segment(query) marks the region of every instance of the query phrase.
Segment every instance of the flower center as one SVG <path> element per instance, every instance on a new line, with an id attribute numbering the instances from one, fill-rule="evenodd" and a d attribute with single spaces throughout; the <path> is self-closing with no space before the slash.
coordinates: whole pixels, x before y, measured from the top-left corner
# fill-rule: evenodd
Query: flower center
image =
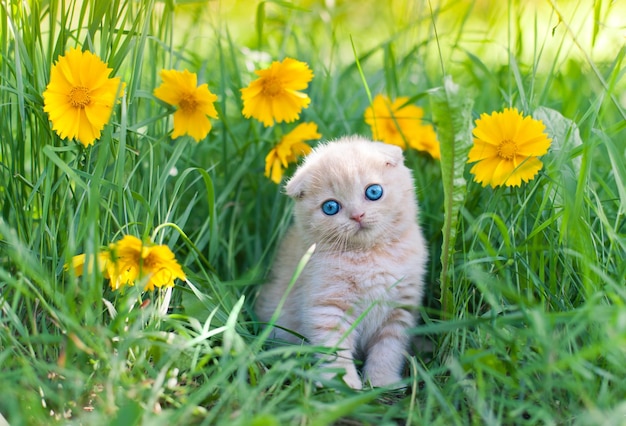
<path id="1" fill-rule="evenodd" d="M 149 256 L 144 259 L 143 260 L 143 266 L 144 270 L 148 270 L 152 269 L 155 265 L 156 263 L 152 256 Z"/>
<path id="2" fill-rule="evenodd" d="M 510 160 L 514 158 L 518 150 L 517 144 L 514 141 L 506 139 L 506 140 L 501 141 L 497 149 L 498 154 L 502 159 Z"/>
<path id="3" fill-rule="evenodd" d="M 263 83 L 263 89 L 262 91 L 264 95 L 272 97 L 279 95 L 283 90 L 283 85 L 280 79 L 276 77 L 267 77 Z"/>
<path id="4" fill-rule="evenodd" d="M 90 91 L 88 88 L 81 86 L 76 86 L 71 89 L 68 95 L 69 102 L 74 108 L 78 108 L 83 109 L 91 103 Z"/>
<path id="5" fill-rule="evenodd" d="M 179 107 L 183 112 L 188 113 L 192 113 L 196 111 L 198 103 L 195 97 L 191 94 L 187 94 L 180 100 L 179 105 Z"/>
<path id="6" fill-rule="evenodd" d="M 152 247 L 150 246 L 143 245 L 141 248 L 141 254 L 140 254 L 142 265 L 149 268 L 149 267 L 153 266 L 154 262 L 154 257 L 152 251 Z"/>

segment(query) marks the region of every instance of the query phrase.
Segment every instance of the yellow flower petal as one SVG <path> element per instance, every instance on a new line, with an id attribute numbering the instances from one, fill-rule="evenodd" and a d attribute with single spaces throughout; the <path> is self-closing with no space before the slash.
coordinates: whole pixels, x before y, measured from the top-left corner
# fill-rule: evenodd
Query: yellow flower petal
<path id="1" fill-rule="evenodd" d="M 93 125 L 89 115 L 86 110 L 87 109 L 79 110 L 79 121 L 81 124 L 77 130 L 77 138 L 84 146 L 88 146 L 94 143 L 96 139 L 100 137 L 100 130 Z M 93 113 L 96 121 L 99 115 L 95 109 L 88 110 Z"/>
<path id="2" fill-rule="evenodd" d="M 492 179 L 490 183 L 493 185 L 499 186 L 506 183 L 508 187 L 509 186 L 520 186 L 515 184 L 518 180 L 518 178 L 514 172 L 516 168 L 513 161 L 506 161 L 501 159 L 493 170 Z"/>
<path id="3" fill-rule="evenodd" d="M 173 114 L 174 126 L 173 131 L 171 135 L 172 139 L 175 139 L 186 134 L 188 134 L 190 130 L 193 126 L 190 119 L 191 119 L 190 115 L 186 114 L 179 109 Z"/>
<path id="4" fill-rule="evenodd" d="M 427 152 L 435 159 L 441 159 L 440 149 L 440 145 L 437 139 L 437 136 L 432 126 L 428 125 L 419 125 L 414 127 L 414 133 L 407 138 L 406 138 L 410 147 L 419 151 Z"/>
<path id="5" fill-rule="evenodd" d="M 281 165 L 280 161 L 274 161 L 274 162 L 271 167 L 271 176 L 265 175 L 268 177 L 276 184 L 280 184 L 281 181 L 283 176 L 283 170 L 284 170 L 281 166 Z"/>
<path id="6" fill-rule="evenodd" d="M 174 130 L 172 134 L 173 139 L 186 134 L 192 137 L 197 142 L 203 139 L 208 134 L 212 127 L 210 120 L 205 114 L 199 111 L 189 114 L 179 109 L 174 114 Z"/>
<path id="7" fill-rule="evenodd" d="M 187 279 L 168 246 L 164 245 L 148 246 L 146 251 L 145 248 L 142 253 L 142 267 L 145 275 L 149 277 L 144 290 L 151 290 L 155 287 L 173 287 L 175 278 L 183 280 Z"/>
<path id="8" fill-rule="evenodd" d="M 468 162 L 472 163 L 478 161 L 498 156 L 497 146 L 483 141 L 479 139 L 474 139 L 474 144 L 470 150 L 468 154 Z"/>
<path id="9" fill-rule="evenodd" d="M 481 114 L 480 118 L 474 122 L 476 126 L 473 131 L 474 136 L 478 139 L 486 143 L 489 143 L 497 146 L 500 141 L 507 138 L 503 133 L 500 123 L 501 113 L 494 112 L 491 117 L 485 113 Z"/>
<path id="10" fill-rule="evenodd" d="M 475 121 L 476 126 L 473 131 L 474 138 L 474 145 L 470 150 L 468 157 L 468 163 L 475 163 L 470 171 L 475 177 L 475 181 L 485 186 L 489 183 L 493 188 L 501 185 L 512 186 L 520 186 L 522 182 L 527 182 L 535 177 L 544 164 L 536 157 L 544 154 L 548 151 L 551 141 L 544 132 L 545 126 L 542 122 L 522 115 L 517 109 L 506 108 L 503 112 L 494 112 L 489 115 L 484 113 Z"/>
<path id="11" fill-rule="evenodd" d="M 74 274 L 78 277 L 82 276 L 83 274 L 84 265 L 86 260 L 86 254 L 81 254 L 79 255 L 73 256 L 72 260 L 71 261 L 71 266 L 74 271 Z M 69 269 L 69 265 L 67 264 L 66 263 L 65 268 L 67 270 Z"/>
<path id="12" fill-rule="evenodd" d="M 485 159 L 482 163 L 478 163 L 473 166 L 470 170 L 471 173 L 475 175 L 475 181 L 482 184 L 483 187 L 490 183 L 493 178 L 494 172 L 499 165 L 502 160 L 498 156 Z M 480 164 L 480 166 L 477 165 Z"/>
<path id="13" fill-rule="evenodd" d="M 311 147 L 304 141 L 322 138 L 318 132 L 316 123 L 301 123 L 290 132 L 283 137 L 280 141 L 268 154 L 265 159 L 265 176 L 269 178 L 276 183 L 279 184 L 282 178 L 284 169 L 287 169 L 289 163 L 293 163 L 297 161 L 299 157 L 307 155 L 311 152 Z"/>
<path id="14" fill-rule="evenodd" d="M 291 152 L 286 158 L 288 162 L 295 163 L 299 157 L 305 156 L 309 154 L 312 150 L 312 149 L 309 145 L 301 141 L 297 141 L 292 144 L 291 148 Z"/>
<path id="15" fill-rule="evenodd" d="M 274 170 L 277 166 L 280 170 L 280 161 L 277 156 L 276 149 L 272 149 L 267 155 L 265 159 L 265 169 L 264 176 L 269 178 L 276 183 L 279 184 L 282 177 L 282 171 L 279 170 L 278 174 L 278 178 L 279 179 L 275 180 L 275 175 Z"/>
<path id="16" fill-rule="evenodd" d="M 73 257 L 71 261 L 71 266 L 76 276 L 79 277 L 85 273 L 84 269 L 85 263 L 88 263 L 87 273 L 92 273 L 94 264 L 92 255 L 87 262 L 87 254 L 80 254 Z M 97 267 L 100 272 L 104 272 L 105 277 L 108 278 L 107 274 L 105 269 L 110 261 L 110 255 L 108 250 L 103 250 L 98 253 L 96 257 Z M 65 264 L 63 269 L 67 270 L 70 268 L 70 264 Z"/>

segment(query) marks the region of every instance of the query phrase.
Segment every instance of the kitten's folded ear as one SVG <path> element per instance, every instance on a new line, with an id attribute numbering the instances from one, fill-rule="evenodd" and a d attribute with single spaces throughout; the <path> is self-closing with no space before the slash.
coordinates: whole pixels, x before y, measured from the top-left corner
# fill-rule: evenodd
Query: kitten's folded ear
<path id="1" fill-rule="evenodd" d="M 384 156 L 386 161 L 386 165 L 393 167 L 403 163 L 403 154 L 402 149 L 398 146 L 380 142 L 377 142 L 377 148 Z"/>
<path id="2" fill-rule="evenodd" d="M 285 186 L 285 190 L 287 195 L 295 199 L 299 199 L 303 198 L 305 193 L 306 179 L 306 173 L 302 172 L 302 169 L 298 169 L 291 179 L 287 183 Z"/>

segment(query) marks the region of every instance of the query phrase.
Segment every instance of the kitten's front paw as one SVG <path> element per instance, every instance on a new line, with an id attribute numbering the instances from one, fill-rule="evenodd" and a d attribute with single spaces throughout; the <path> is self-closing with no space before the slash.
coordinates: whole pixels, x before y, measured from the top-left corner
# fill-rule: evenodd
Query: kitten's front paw
<path id="1" fill-rule="evenodd" d="M 379 387 L 391 389 L 401 389 L 406 388 L 406 385 L 402 383 L 402 377 L 395 374 L 391 374 L 387 376 L 381 376 L 374 378 L 369 378 L 369 382 L 372 387 Z"/>
<path id="2" fill-rule="evenodd" d="M 347 385 L 353 389 L 358 390 L 362 389 L 362 382 L 360 377 L 356 371 L 347 371 L 345 375 L 343 375 L 342 379 Z M 328 381 L 338 376 L 336 373 L 323 373 L 322 376 L 324 381 Z M 319 387 L 323 387 L 322 383 L 319 382 L 315 384 Z"/>
<path id="3" fill-rule="evenodd" d="M 343 380 L 347 385 L 353 389 L 358 390 L 362 389 L 362 382 L 360 376 L 355 371 L 353 374 L 347 373 L 343 376 Z"/>

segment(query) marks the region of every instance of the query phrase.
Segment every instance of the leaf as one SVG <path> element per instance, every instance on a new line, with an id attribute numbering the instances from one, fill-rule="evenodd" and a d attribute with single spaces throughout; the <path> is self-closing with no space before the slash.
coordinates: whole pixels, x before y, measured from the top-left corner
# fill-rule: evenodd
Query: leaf
<path id="1" fill-rule="evenodd" d="M 242 295 L 231 311 L 226 322 L 223 337 L 224 360 L 228 357 L 233 349 L 237 352 L 241 351 L 245 345 L 243 340 L 236 330 L 238 323 L 238 319 L 242 309 L 246 297 Z"/>
<path id="2" fill-rule="evenodd" d="M 467 156 L 472 143 L 472 133 L 471 112 L 473 104 L 473 99 L 463 93 L 459 86 L 449 76 L 444 78 L 444 86 L 431 91 L 431 103 L 434 121 L 437 126 L 438 136 L 440 142 L 442 179 L 444 198 L 444 216 L 442 252 L 441 256 L 442 268 L 440 279 L 442 303 L 442 311 L 445 316 L 453 313 L 455 308 L 451 305 L 450 295 L 455 293 L 448 288 L 452 271 L 453 260 L 459 213 L 461 206 L 465 203 L 466 191 L 466 181 L 464 177 L 464 173 Z"/>
<path id="3" fill-rule="evenodd" d="M 576 202 L 579 185 L 579 177 L 581 173 L 582 139 L 576 123 L 565 117 L 558 111 L 545 107 L 537 107 L 532 114 L 534 119 L 540 120 L 546 127 L 545 131 L 552 140 L 548 155 L 543 157 L 545 173 L 556 181 L 559 185 L 549 185 L 547 191 L 547 198 L 553 201 L 556 207 L 555 212 L 565 211 L 565 215 L 557 218 L 557 223 L 560 228 L 564 217 L 567 224 L 570 217 L 575 217 L 575 224 L 581 217 L 579 208 L 580 204 Z"/>
<path id="4" fill-rule="evenodd" d="M 575 122 L 565 117 L 558 111 L 545 107 L 539 107 L 534 110 L 532 115 L 534 119 L 541 120 L 546 127 L 546 132 L 552 140 L 550 151 L 558 158 L 565 160 L 573 158 L 572 153 L 574 150 L 582 145 L 582 139 L 578 128 Z M 580 170 L 580 157 L 576 157 L 574 172 L 577 174 Z"/>

